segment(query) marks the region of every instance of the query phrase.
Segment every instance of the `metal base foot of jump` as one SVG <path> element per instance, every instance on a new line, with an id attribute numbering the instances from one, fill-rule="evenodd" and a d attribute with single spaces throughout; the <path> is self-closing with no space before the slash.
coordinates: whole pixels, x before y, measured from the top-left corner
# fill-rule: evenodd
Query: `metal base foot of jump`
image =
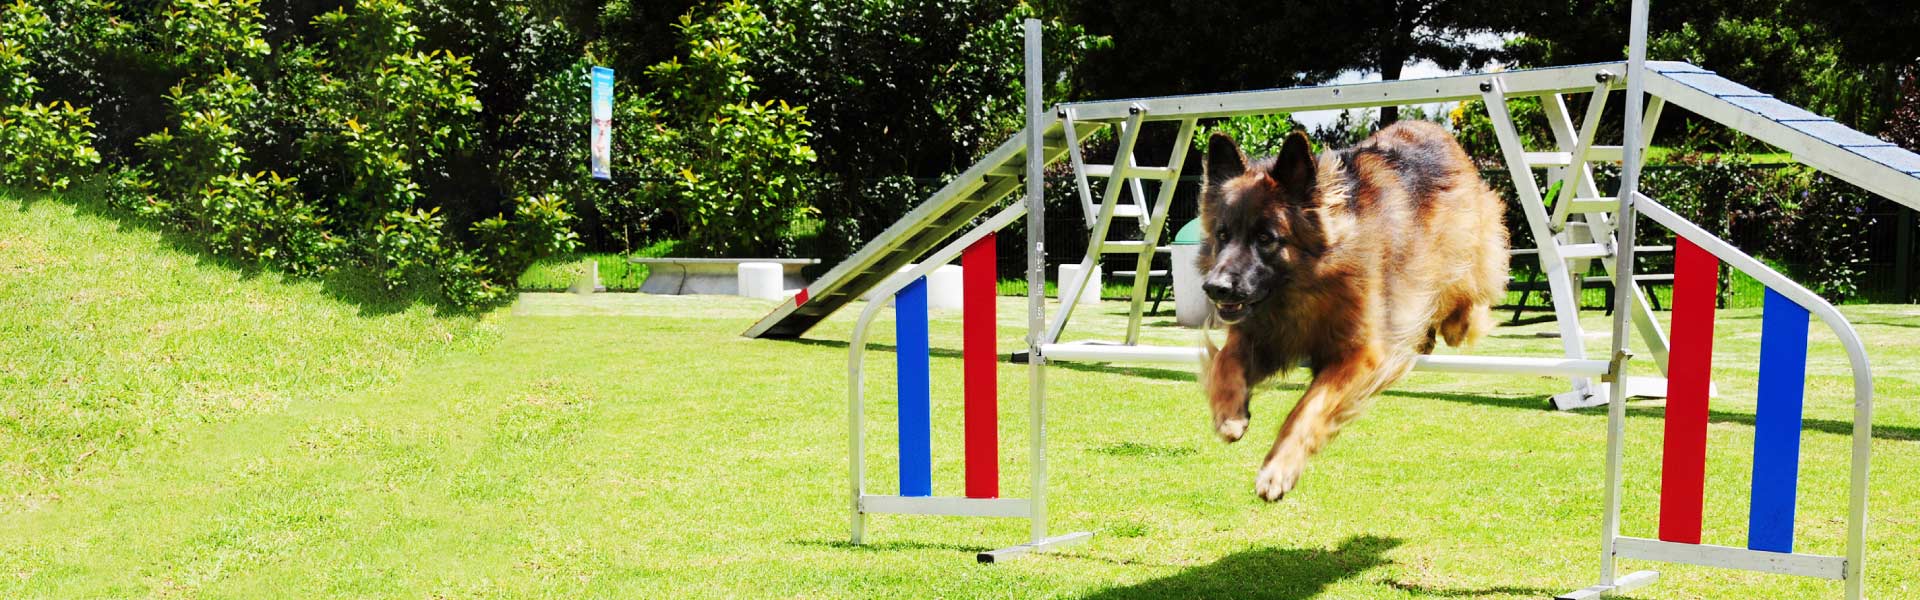
<path id="1" fill-rule="evenodd" d="M 1656 582 L 1660 576 L 1658 571 L 1638 571 L 1620 578 L 1613 585 L 1596 585 L 1557 596 L 1555 600 L 1592 600 L 1607 595 L 1625 594 Z"/>
<path id="2" fill-rule="evenodd" d="M 1002 562 L 1033 553 L 1043 552 L 1060 547 L 1081 543 L 1091 538 L 1093 532 L 1076 532 L 1046 538 L 1033 542 L 1007 548 L 979 553 L 977 559 L 979 563 L 993 563 Z"/>
<path id="3" fill-rule="evenodd" d="M 1593 407 L 1604 406 L 1608 403 L 1606 386 L 1593 386 L 1583 390 L 1574 390 L 1552 395 L 1551 400 L 1554 408 L 1561 411 Z M 1667 381 L 1664 377 L 1629 376 L 1627 381 L 1626 398 L 1666 398 Z"/>

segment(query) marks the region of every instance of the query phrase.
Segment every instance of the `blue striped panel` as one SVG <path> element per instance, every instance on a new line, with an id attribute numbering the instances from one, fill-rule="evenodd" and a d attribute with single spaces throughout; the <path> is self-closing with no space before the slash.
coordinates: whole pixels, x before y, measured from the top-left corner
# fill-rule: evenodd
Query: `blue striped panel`
<path id="1" fill-rule="evenodd" d="M 921 278 L 904 287 L 895 295 L 898 417 L 900 496 L 931 496 L 930 371 L 929 310 L 926 278 Z"/>
<path id="2" fill-rule="evenodd" d="M 1792 552 L 1800 439 L 1801 435 L 1808 341 L 1809 311 L 1769 288 L 1765 293 L 1759 368 L 1752 489 L 1749 522 L 1749 549 L 1787 553 Z"/>

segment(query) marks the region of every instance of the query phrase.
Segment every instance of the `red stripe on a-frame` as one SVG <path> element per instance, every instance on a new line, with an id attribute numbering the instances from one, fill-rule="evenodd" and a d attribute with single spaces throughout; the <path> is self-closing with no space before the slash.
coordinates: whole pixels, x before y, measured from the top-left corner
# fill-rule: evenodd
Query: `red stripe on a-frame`
<path id="1" fill-rule="evenodd" d="M 988 234 L 962 253 L 963 290 L 964 448 L 966 468 L 965 495 L 970 498 L 994 498 L 998 496 L 997 375 L 997 261 L 994 234 Z"/>
<path id="2" fill-rule="evenodd" d="M 1719 264 L 1714 256 L 1682 237 L 1676 236 L 1669 367 L 1660 499 L 1659 540 L 1694 544 L 1700 543 L 1711 365 Z"/>

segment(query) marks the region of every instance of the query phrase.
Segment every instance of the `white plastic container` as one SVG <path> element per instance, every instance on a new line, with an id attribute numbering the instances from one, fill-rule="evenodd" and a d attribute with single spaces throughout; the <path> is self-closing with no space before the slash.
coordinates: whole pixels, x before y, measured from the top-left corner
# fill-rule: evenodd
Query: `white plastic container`
<path id="1" fill-rule="evenodd" d="M 964 300 L 963 281 L 963 267 L 956 265 L 944 265 L 927 274 L 929 309 L 942 310 L 962 310 Z"/>
<path id="2" fill-rule="evenodd" d="M 1211 306 L 1204 293 L 1202 276 L 1195 265 L 1200 246 L 1196 244 L 1176 244 L 1171 247 L 1171 269 L 1175 309 L 1175 320 L 1179 325 L 1187 327 L 1201 327 L 1211 312 Z"/>
<path id="3" fill-rule="evenodd" d="M 1176 323 L 1188 327 L 1201 327 L 1212 312 L 1212 307 L 1203 290 L 1203 274 L 1198 271 L 1196 260 L 1201 247 L 1202 233 L 1198 219 L 1186 223 L 1176 234 L 1170 252 Z"/>
<path id="4" fill-rule="evenodd" d="M 958 265 L 942 265 L 926 275 L 929 309 L 940 310 L 957 310 L 963 308 L 964 290 L 963 268 Z M 861 300 L 875 301 L 875 289 L 863 292 Z M 917 267 L 917 264 L 909 264 L 899 268 L 895 274 L 903 274 Z M 882 301 L 890 302 L 892 298 L 886 298 Z"/>
<path id="5" fill-rule="evenodd" d="M 742 296 L 777 301 L 784 300 L 783 268 L 780 264 L 761 262 L 743 262 L 737 266 L 737 284 L 738 294 Z"/>
<path id="6" fill-rule="evenodd" d="M 1078 299 L 1078 303 L 1082 305 L 1099 304 L 1102 288 L 1102 272 L 1096 265 L 1091 271 L 1090 278 Z M 1074 282 L 1079 276 L 1080 264 L 1062 264 L 1057 267 L 1056 278 L 1058 289 L 1056 293 L 1057 299 L 1064 294 L 1071 293 Z"/>

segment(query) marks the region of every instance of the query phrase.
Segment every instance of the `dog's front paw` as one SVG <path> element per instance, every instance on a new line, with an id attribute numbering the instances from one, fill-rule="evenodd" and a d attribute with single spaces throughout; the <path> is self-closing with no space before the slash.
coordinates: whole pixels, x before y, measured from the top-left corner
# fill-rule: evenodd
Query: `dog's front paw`
<path id="1" fill-rule="evenodd" d="M 1228 443 L 1236 442 L 1244 436 L 1249 425 L 1248 417 L 1241 416 L 1222 419 L 1216 419 L 1216 430 L 1221 439 Z"/>
<path id="2" fill-rule="evenodd" d="M 1271 461 L 1261 469 L 1256 478 L 1256 492 L 1259 497 L 1268 502 L 1277 502 L 1293 489 L 1301 473 L 1301 465 L 1284 461 Z"/>

